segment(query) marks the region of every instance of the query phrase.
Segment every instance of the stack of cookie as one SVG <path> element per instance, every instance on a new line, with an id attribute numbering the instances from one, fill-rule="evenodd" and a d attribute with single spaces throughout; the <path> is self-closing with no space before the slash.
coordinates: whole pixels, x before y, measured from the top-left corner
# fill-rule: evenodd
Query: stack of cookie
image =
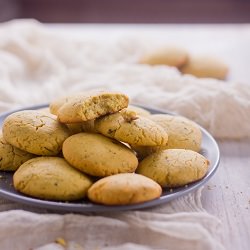
<path id="1" fill-rule="evenodd" d="M 202 136 L 199 126 L 187 119 L 179 116 L 163 115 L 152 115 L 146 110 L 133 106 L 129 106 L 129 100 L 127 96 L 121 93 L 91 91 L 61 98 L 51 103 L 49 110 L 25 110 L 14 113 L 7 117 L 3 125 L 3 133 L 0 138 L 0 169 L 6 171 L 15 171 L 13 179 L 15 188 L 20 192 L 33 197 L 50 200 L 69 201 L 82 199 L 86 197 L 93 202 L 108 205 L 124 205 L 140 203 L 161 197 L 162 188 L 169 188 L 181 186 L 203 178 L 207 172 L 209 163 L 207 159 L 199 153 L 201 146 Z"/>

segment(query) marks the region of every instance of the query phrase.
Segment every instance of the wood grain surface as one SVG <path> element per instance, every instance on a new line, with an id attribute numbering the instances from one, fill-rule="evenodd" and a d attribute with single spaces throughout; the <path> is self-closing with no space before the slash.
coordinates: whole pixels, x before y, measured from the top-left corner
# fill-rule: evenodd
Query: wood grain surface
<path id="1" fill-rule="evenodd" d="M 221 153 L 221 161 L 217 172 L 213 178 L 208 182 L 203 191 L 202 202 L 205 209 L 209 212 L 219 217 L 222 222 L 224 232 L 223 233 L 223 239 L 226 249 L 234 250 L 246 250 L 250 249 L 250 142 L 246 141 L 240 141 L 236 142 L 232 141 L 220 141 L 219 145 Z"/>

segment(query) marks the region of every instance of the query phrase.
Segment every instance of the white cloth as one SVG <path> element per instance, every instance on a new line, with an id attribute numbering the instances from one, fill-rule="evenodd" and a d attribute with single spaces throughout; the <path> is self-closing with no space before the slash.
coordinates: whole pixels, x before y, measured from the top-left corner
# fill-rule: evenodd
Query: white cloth
<path id="1" fill-rule="evenodd" d="M 55 32 L 33 21 L 19 21 L 0 25 L 0 112 L 6 111 L 14 108 L 49 102 L 56 97 L 77 91 L 96 88 L 100 89 L 117 90 L 128 94 L 132 102 L 176 112 L 194 120 L 206 128 L 217 138 L 241 138 L 250 137 L 250 90 L 248 86 L 243 84 L 206 79 L 197 79 L 191 76 L 182 76 L 176 69 L 163 66 L 155 67 L 135 64 L 139 57 L 147 47 L 145 43 L 137 39 L 125 39 L 118 41 L 103 43 L 103 41 L 83 39 L 79 37 L 69 37 Z M 200 190 L 161 206 L 146 211 L 126 212 L 114 214 L 91 215 L 57 214 L 39 214 L 49 212 L 44 209 L 36 209 L 0 199 L 0 249 L 12 250 L 36 248 L 40 250 L 57 249 L 76 249 L 76 244 L 85 249 L 177 249 L 201 249 L 205 250 L 224 249 L 220 242 L 221 230 L 219 219 L 209 214 L 202 208 L 200 200 Z M 57 237 L 62 237 L 69 243 L 66 247 L 53 243 Z M 26 212 L 19 209 L 29 210 L 33 212 Z"/>

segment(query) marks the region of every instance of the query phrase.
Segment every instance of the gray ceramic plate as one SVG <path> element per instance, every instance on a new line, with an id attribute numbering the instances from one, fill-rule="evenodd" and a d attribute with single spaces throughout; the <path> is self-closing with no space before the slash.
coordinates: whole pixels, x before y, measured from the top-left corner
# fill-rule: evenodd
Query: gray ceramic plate
<path id="1" fill-rule="evenodd" d="M 193 191 L 206 183 L 210 179 L 217 169 L 219 164 L 220 154 L 218 146 L 214 139 L 205 129 L 201 128 L 202 130 L 203 137 L 201 154 L 205 156 L 210 162 L 210 167 L 208 172 L 204 178 L 185 187 L 176 188 L 170 191 L 169 189 L 164 189 L 162 194 L 160 198 L 147 202 L 134 205 L 116 206 L 110 206 L 98 205 L 86 200 L 79 201 L 75 202 L 61 202 L 42 200 L 26 196 L 16 191 L 13 187 L 12 183 L 12 179 L 13 173 L 5 172 L 0 172 L 1 177 L 0 180 L 0 196 L 7 199 L 21 203 L 43 208 L 53 210 L 68 212 L 96 212 L 119 211 L 139 209 L 142 209 L 166 203 L 178 197 L 186 194 Z M 11 112 L 0 115 L 0 128 L 4 120 L 8 115 L 19 110 L 16 110 Z M 150 108 L 145 108 L 152 113 L 170 113 Z M 37 109 L 47 107 L 47 105 L 40 105 L 24 108 L 27 109 Z"/>

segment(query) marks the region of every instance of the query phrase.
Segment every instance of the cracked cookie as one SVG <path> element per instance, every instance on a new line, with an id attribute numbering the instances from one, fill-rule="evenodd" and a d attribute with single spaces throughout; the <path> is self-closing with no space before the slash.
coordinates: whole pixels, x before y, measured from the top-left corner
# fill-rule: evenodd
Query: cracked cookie
<path id="1" fill-rule="evenodd" d="M 81 172 L 75 169 L 67 163 L 64 159 L 57 157 L 38 157 L 28 161 L 21 165 L 18 169 L 14 174 L 13 178 L 14 184 L 15 189 L 27 195 L 38 198 L 50 200 L 69 201 L 81 199 L 85 197 L 87 193 L 88 188 L 92 185 L 91 179 Z"/>
<path id="2" fill-rule="evenodd" d="M 156 123 L 145 117 L 140 116 L 136 117 L 128 109 L 128 112 L 120 112 L 102 117 L 95 120 L 95 126 L 96 130 L 104 135 L 129 144 L 141 146 L 155 146 L 166 145 L 168 140 L 168 135 L 162 127 L 156 124 Z"/>
<path id="3" fill-rule="evenodd" d="M 0 136 L 0 170 L 7 171 L 14 171 L 25 162 L 30 159 L 35 157 L 36 156 L 25 151 L 19 149 L 6 142 L 1 133 Z"/>
<path id="4" fill-rule="evenodd" d="M 85 121 L 92 120 L 103 115 L 110 114 L 117 112 L 122 109 L 127 107 L 129 100 L 127 96 L 121 93 L 111 92 L 92 91 L 90 92 L 82 93 L 72 97 L 68 97 L 64 103 L 61 99 L 60 102 L 64 104 L 57 105 L 58 109 L 57 112 L 54 112 L 55 108 L 52 106 L 57 106 L 52 104 L 50 109 L 52 113 L 57 113 L 58 118 L 60 122 L 65 123 L 76 123 Z"/>
<path id="5" fill-rule="evenodd" d="M 81 171 L 91 175 L 100 177 L 107 176 L 119 173 L 130 172 L 134 172 L 138 165 L 138 161 L 133 151 L 123 144 L 118 141 L 111 139 L 99 134 L 84 133 L 80 133 L 71 136 L 64 141 L 63 146 L 63 154 L 65 159 L 73 166 Z"/>
<path id="6" fill-rule="evenodd" d="M 163 127 L 168 134 L 168 142 L 166 146 L 161 147 L 155 146 L 157 147 L 143 147 L 132 145 L 131 146 L 137 153 L 140 158 L 143 158 L 151 154 L 160 150 L 167 149 L 172 149 L 176 148 L 189 149 L 198 152 L 201 150 L 202 134 L 201 130 L 197 124 L 186 118 L 181 116 L 176 116 L 165 114 L 157 114 L 147 117 L 155 122 L 159 125 Z"/>
<path id="7" fill-rule="evenodd" d="M 167 148 L 178 148 L 189 149 L 194 151 L 199 152 L 201 148 L 202 137 L 202 133 L 200 128 L 197 124 L 186 118 L 181 116 L 176 116 L 164 114 L 154 114 L 156 115 L 151 115 L 149 118 L 158 124 L 163 127 L 168 134 L 168 141 Z"/>
<path id="8" fill-rule="evenodd" d="M 102 204 L 107 205 L 124 205 L 135 204 L 144 202 L 159 198 L 162 192 L 162 188 L 154 181 L 144 176 L 132 173 L 124 173 L 103 178 L 99 180 L 92 185 L 88 191 L 88 197 L 91 201 Z"/>
<path id="9" fill-rule="evenodd" d="M 147 157 L 141 161 L 137 169 L 137 173 L 148 177 L 152 179 L 158 183 L 163 187 L 175 187 L 182 186 L 201 179 L 204 177 L 208 170 L 209 165 L 209 161 L 202 155 L 196 152 L 191 150 L 179 149 L 167 149 L 152 154 Z"/>
<path id="10" fill-rule="evenodd" d="M 65 139 L 70 136 L 70 132 L 66 126 L 57 121 L 56 116 L 51 114 L 47 114 L 34 110 L 24 110 L 12 114 L 8 116 L 5 120 L 3 124 L 3 136 L 6 141 L 12 145 L 20 149 L 36 155 L 57 155 L 61 151 L 62 145 Z"/>

